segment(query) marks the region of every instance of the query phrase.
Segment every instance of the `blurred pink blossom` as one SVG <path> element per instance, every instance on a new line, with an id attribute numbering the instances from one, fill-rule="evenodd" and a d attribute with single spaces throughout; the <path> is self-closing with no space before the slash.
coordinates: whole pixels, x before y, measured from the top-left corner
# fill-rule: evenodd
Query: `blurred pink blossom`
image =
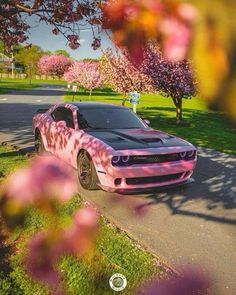
<path id="1" fill-rule="evenodd" d="M 31 238 L 28 244 L 28 248 L 25 260 L 25 268 L 34 279 L 41 281 L 47 284 L 52 288 L 54 288 L 59 285 L 61 279 L 58 271 L 55 266 L 61 256 L 66 254 L 73 255 L 83 255 L 90 250 L 94 243 L 98 232 L 98 215 L 94 209 L 90 207 L 86 207 L 78 210 L 75 214 L 71 226 L 63 230 L 56 230 L 37 234 Z"/>
<path id="2" fill-rule="evenodd" d="M 177 12 L 177 16 L 171 16 L 163 18 L 162 25 L 161 23 L 160 30 L 164 36 L 163 45 L 163 52 L 166 57 L 171 60 L 175 62 L 181 61 L 187 57 L 187 53 L 191 39 L 192 33 L 192 24 L 196 21 L 198 16 L 198 12 L 196 8 L 192 5 L 188 3 L 181 3 L 178 7 Z"/>
<path id="3" fill-rule="evenodd" d="M 180 276 L 161 280 L 159 279 L 155 282 L 153 282 L 144 287 L 144 289 L 137 294 L 152 295 L 197 295 L 195 294 L 202 295 L 207 295 L 211 284 L 209 279 L 204 275 L 203 275 L 201 271 L 195 268 L 189 268 L 184 271 Z"/>
<path id="4" fill-rule="evenodd" d="M 49 200 L 53 198 L 57 199 L 60 201 L 68 201 L 73 195 L 77 190 L 77 183 L 76 178 L 74 172 L 71 167 L 70 167 L 62 161 L 57 158 L 50 156 L 45 157 L 35 157 L 32 161 L 30 165 L 26 168 L 21 169 L 11 175 L 7 182 L 5 192 L 8 198 L 23 204 L 33 203 L 35 202 Z"/>
<path id="5" fill-rule="evenodd" d="M 74 217 L 74 222 L 76 225 L 77 226 L 85 228 L 95 228 L 97 227 L 98 219 L 98 215 L 96 211 L 91 207 L 86 207 L 88 208 L 84 208 L 78 211 L 77 212 Z"/>
<path id="6" fill-rule="evenodd" d="M 190 41 L 191 35 L 191 31 L 190 27 L 183 22 L 175 18 L 170 17 L 165 19 L 162 24 L 162 31 L 165 37 L 163 43 L 163 52 L 165 57 L 172 61 L 177 62 L 182 60 L 186 58 L 187 56 L 187 52 Z"/>
<path id="7" fill-rule="evenodd" d="M 192 5 L 188 3 L 181 3 L 178 7 L 178 12 L 179 16 L 181 16 L 183 20 L 187 21 L 191 23 L 193 23 L 197 20 L 198 16 L 198 10 Z"/>
<path id="8" fill-rule="evenodd" d="M 39 233 L 31 238 L 28 244 L 28 249 L 27 254 L 25 260 L 25 268 L 33 278 L 37 280 L 42 281 L 47 284 L 51 287 L 54 287 L 58 285 L 60 281 L 60 276 L 58 272 L 55 267 L 55 264 L 59 254 L 57 245 L 56 241 L 51 238 L 49 234 L 43 233 Z"/>
<path id="9" fill-rule="evenodd" d="M 134 215 L 136 215 L 138 217 L 144 217 L 148 212 L 149 207 L 149 203 L 145 202 L 146 203 L 141 202 L 137 202 L 139 203 L 133 205 L 133 211 Z"/>
<path id="10" fill-rule="evenodd" d="M 98 215 L 96 211 L 92 207 L 88 207 L 79 210 L 74 216 L 73 222 L 70 228 L 65 232 L 64 239 L 65 243 L 67 243 L 68 247 L 68 251 L 75 255 L 79 254 L 80 255 L 84 255 L 92 247 L 97 235 L 98 231 Z"/>

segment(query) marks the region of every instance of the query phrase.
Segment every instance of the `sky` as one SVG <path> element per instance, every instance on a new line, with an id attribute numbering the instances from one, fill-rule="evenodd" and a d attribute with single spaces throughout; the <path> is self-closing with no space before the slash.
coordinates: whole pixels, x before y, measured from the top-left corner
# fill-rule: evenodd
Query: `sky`
<path id="1" fill-rule="evenodd" d="M 30 19 L 30 25 L 33 27 L 29 31 L 29 39 L 27 39 L 27 43 L 31 43 L 40 46 L 43 50 L 47 50 L 54 51 L 58 49 L 63 49 L 67 51 L 73 58 L 78 60 L 85 58 L 99 58 L 102 54 L 101 49 L 93 50 L 91 46 L 92 38 L 92 33 L 90 29 L 81 31 L 80 36 L 80 41 L 81 45 L 78 49 L 74 50 L 70 49 L 70 47 L 66 44 L 67 40 L 61 35 L 54 35 L 51 30 L 53 30 L 51 26 L 44 23 L 40 23 L 39 25 L 35 26 L 34 19 Z M 108 47 L 112 47 L 112 43 L 104 32 L 101 37 L 101 44 L 102 49 L 106 49 Z"/>

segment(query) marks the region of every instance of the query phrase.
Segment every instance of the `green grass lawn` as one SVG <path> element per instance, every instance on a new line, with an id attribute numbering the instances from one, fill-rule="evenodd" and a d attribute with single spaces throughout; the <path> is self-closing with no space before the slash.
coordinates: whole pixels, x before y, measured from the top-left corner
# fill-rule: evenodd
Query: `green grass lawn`
<path id="1" fill-rule="evenodd" d="M 66 82 L 62 80 L 39 80 L 33 79 L 31 82 L 31 84 L 29 79 L 0 79 L 0 94 L 5 94 L 10 92 L 8 91 L 14 90 L 29 89 L 39 87 L 42 85 L 47 84 L 66 84 Z"/>
<path id="2" fill-rule="evenodd" d="M 140 103 L 137 107 L 137 113 L 143 118 L 150 120 L 151 124 L 151 127 L 179 136 L 193 143 L 193 144 L 210 148 L 227 153 L 236 154 L 236 130 L 222 113 L 213 112 L 208 110 L 203 100 L 197 98 L 187 99 L 183 99 L 183 122 L 180 126 L 176 126 L 175 121 L 175 108 L 171 99 L 158 95 L 141 95 Z M 121 104 L 122 96 L 106 88 L 102 90 L 95 90 L 91 97 L 89 97 L 87 92 L 80 90 L 74 97 L 75 100 L 93 100 Z M 72 101 L 74 93 L 68 91 L 64 98 L 67 101 Z M 125 106 L 132 107 L 132 106 L 128 101 Z"/>
<path id="3" fill-rule="evenodd" d="M 64 256 L 60 261 L 58 266 L 64 277 L 64 286 L 67 294 L 82 294 L 86 295 L 91 294 L 117 294 L 109 288 L 108 281 L 110 276 L 117 272 L 122 273 L 126 276 L 128 283 L 126 288 L 121 294 L 133 294 L 135 289 L 145 280 L 157 275 L 163 275 L 163 270 L 157 266 L 152 256 L 139 248 L 122 232 L 107 222 L 105 218 L 101 217 L 100 221 L 101 227 L 101 231 L 94 251 L 84 259 L 81 259 L 70 256 Z M 33 233 L 43 230 L 49 227 L 52 219 L 34 209 L 30 209 L 27 216 L 24 229 L 21 228 L 10 234 L 6 234 L 0 221 L 0 251 L 1 255 L 0 268 L 0 295 L 15 294 L 19 295 L 28 294 L 49 294 L 45 287 L 31 280 L 24 270 L 22 263 L 28 239 Z M 17 152 L 9 148 L 0 147 L 0 171 L 1 177 L 0 181 L 12 171 L 21 166 L 26 164 L 28 160 L 25 156 L 18 156 Z M 82 206 L 82 201 L 78 195 L 65 205 L 57 204 L 57 209 L 59 216 L 57 220 L 58 224 L 62 227 L 69 223 L 73 212 Z"/>

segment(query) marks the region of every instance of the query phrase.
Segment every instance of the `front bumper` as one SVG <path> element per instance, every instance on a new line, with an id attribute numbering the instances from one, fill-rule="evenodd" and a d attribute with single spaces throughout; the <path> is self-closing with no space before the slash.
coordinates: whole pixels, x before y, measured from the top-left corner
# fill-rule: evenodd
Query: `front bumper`
<path id="1" fill-rule="evenodd" d="M 181 183 L 185 183 L 191 176 L 195 167 L 196 163 L 196 158 L 195 160 L 187 161 L 184 160 L 180 161 L 164 163 L 153 164 L 143 165 L 135 165 L 124 167 L 118 167 L 108 166 L 105 172 L 98 171 L 99 185 L 101 188 L 107 191 L 128 191 L 146 189 L 150 189 L 162 187 L 166 187 L 172 185 L 177 185 Z"/>
<path id="2" fill-rule="evenodd" d="M 146 188 L 139 188 L 127 189 L 123 189 L 115 188 L 117 189 L 106 187 L 104 187 L 99 184 L 98 185 L 101 189 L 107 192 L 123 194 L 136 194 L 151 193 L 160 192 L 169 189 L 178 188 L 176 187 L 187 185 L 195 182 L 195 180 L 191 177 L 186 180 L 182 182 L 183 181 L 173 184 L 172 184 L 156 187 L 157 186 Z"/>

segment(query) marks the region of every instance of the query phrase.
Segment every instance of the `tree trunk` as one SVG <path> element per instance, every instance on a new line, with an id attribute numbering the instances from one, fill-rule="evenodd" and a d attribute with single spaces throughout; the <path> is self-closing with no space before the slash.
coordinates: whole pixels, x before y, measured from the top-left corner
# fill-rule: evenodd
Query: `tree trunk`
<path id="1" fill-rule="evenodd" d="M 89 95 L 91 99 L 92 92 L 92 88 L 89 89 Z"/>
<path id="2" fill-rule="evenodd" d="M 31 86 L 32 80 L 32 69 L 30 64 L 29 75 L 29 83 Z"/>
<path id="3" fill-rule="evenodd" d="M 176 123 L 178 126 L 181 122 L 182 120 L 182 98 L 178 98 L 180 99 L 173 99 L 174 105 L 175 103 L 176 111 Z"/>

